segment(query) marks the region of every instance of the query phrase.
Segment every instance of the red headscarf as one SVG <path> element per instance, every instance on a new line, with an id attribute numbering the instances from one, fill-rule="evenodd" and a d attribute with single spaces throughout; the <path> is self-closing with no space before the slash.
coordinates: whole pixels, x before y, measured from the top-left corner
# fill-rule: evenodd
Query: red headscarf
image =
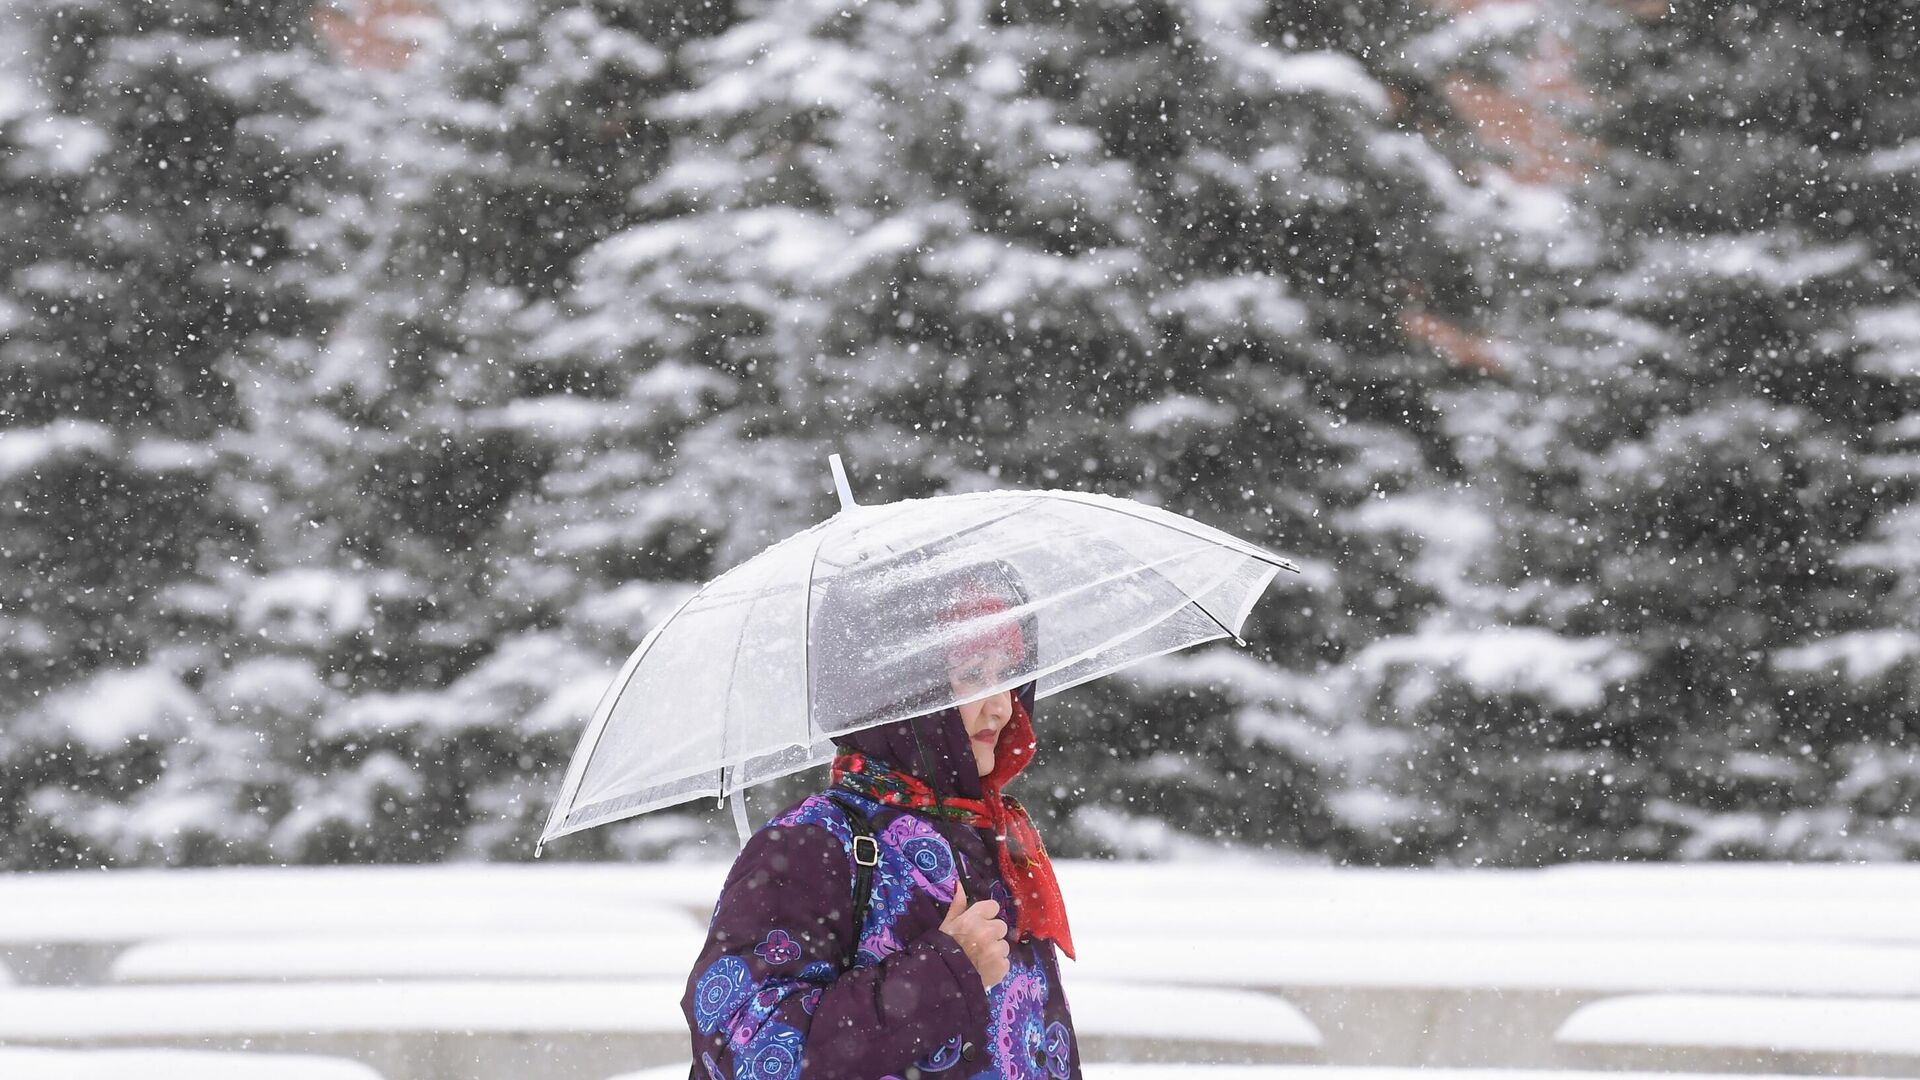
<path id="1" fill-rule="evenodd" d="M 997 854 L 1001 875 L 1013 894 L 1018 917 L 1017 936 L 1032 935 L 1053 940 L 1071 959 L 1075 956 L 1063 899 L 1048 855 L 1025 807 L 1001 790 L 1033 761 L 1038 742 L 1030 718 L 1017 693 L 1012 695 L 1012 716 L 997 737 L 993 770 L 979 779 L 984 797 L 978 800 L 951 797 L 941 800 L 948 806 L 973 811 L 973 825 L 991 828 L 997 840 Z M 1025 644 L 1019 621 L 1011 620 L 981 630 L 947 649 L 949 664 L 984 649 L 1001 649 L 1016 660 L 1025 656 Z M 949 622 L 964 623 L 1007 610 L 1007 602 L 976 584 L 962 590 L 945 614 Z"/>
<path id="2" fill-rule="evenodd" d="M 981 800 L 946 798 L 946 805 L 973 811 L 972 824 L 991 828 L 996 836 L 999 868 L 1013 895 L 1018 918 L 1016 936 L 1038 936 L 1052 940 L 1072 959 L 1075 955 L 1063 899 L 1050 859 L 1026 809 L 1015 799 L 1002 794 L 1001 788 L 1031 761 L 1037 744 L 1027 711 L 1014 696 L 1012 718 L 997 739 L 994 769 L 981 780 L 984 796 Z"/>
<path id="3" fill-rule="evenodd" d="M 1033 936 L 1051 940 L 1070 957 L 1075 956 L 1062 897 L 1047 854 L 1026 810 L 1013 798 L 1000 793 L 1000 785 L 1032 757 L 1033 741 L 1031 723 L 1016 696 L 1013 721 L 1003 731 L 997 746 L 1004 749 L 1026 747 L 1025 754 L 997 755 L 995 769 L 981 780 L 987 797 L 979 799 L 940 795 L 925 781 L 855 749 L 842 749 L 832 761 L 831 782 L 885 805 L 918 811 L 994 831 L 997 865 L 1014 898 L 1015 939 Z"/>
<path id="4" fill-rule="evenodd" d="M 1063 900 L 1048 854 L 1026 810 L 1002 789 L 1034 759 L 1037 743 L 1029 712 L 1015 692 L 1010 718 L 997 737 L 994 768 L 978 780 L 983 797 L 975 799 L 939 794 L 927 780 L 910 774 L 846 742 L 832 762 L 831 782 L 884 804 L 910 809 L 992 830 L 999 872 L 1014 899 L 1015 938 L 1038 937 L 1051 940 L 1070 957 L 1075 956 Z M 994 625 L 968 627 L 962 640 L 951 645 L 945 658 L 950 665 L 960 663 L 980 649 L 1001 649 L 1016 659 L 1025 658 L 1026 641 L 1017 620 L 990 620 Z M 941 614 L 946 622 L 967 624 L 1008 610 L 1006 602 L 974 582 L 961 590 Z"/>

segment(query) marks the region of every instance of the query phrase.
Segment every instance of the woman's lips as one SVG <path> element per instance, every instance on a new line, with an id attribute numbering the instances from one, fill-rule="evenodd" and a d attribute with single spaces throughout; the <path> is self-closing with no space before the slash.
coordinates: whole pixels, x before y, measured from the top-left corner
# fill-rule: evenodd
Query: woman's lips
<path id="1" fill-rule="evenodd" d="M 977 733 L 972 737 L 974 741 L 986 743 L 992 743 L 997 741 L 997 732 L 990 729 Z"/>

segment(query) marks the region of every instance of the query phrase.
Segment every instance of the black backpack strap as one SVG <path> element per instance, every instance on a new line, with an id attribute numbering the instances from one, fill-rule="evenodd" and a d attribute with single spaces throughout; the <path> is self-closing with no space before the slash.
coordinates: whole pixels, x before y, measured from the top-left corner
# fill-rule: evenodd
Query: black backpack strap
<path id="1" fill-rule="evenodd" d="M 853 868 L 853 900 L 852 941 L 841 970 L 850 969 L 855 966 L 861 934 L 869 908 L 874 869 L 879 861 L 879 847 L 874 835 L 872 825 L 864 810 L 850 800 L 835 799 L 829 792 L 829 797 L 843 809 L 850 832 Z"/>

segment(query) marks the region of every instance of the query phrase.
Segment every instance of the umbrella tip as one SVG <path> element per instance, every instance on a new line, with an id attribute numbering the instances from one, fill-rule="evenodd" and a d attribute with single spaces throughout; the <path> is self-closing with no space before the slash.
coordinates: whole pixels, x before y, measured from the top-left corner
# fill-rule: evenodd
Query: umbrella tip
<path id="1" fill-rule="evenodd" d="M 848 479 L 839 453 L 829 454 L 828 459 L 840 505 L 841 510 L 850 509 L 856 505 L 852 496 Z"/>

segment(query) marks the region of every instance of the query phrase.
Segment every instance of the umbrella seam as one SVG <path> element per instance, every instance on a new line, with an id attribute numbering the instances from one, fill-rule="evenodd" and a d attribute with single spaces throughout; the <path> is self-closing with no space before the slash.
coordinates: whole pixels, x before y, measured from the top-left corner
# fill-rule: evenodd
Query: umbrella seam
<path id="1" fill-rule="evenodd" d="M 620 697 L 624 695 L 627 679 L 638 667 L 671 620 L 707 590 L 704 585 L 685 599 L 665 618 L 651 630 L 642 644 L 616 674 L 590 720 L 589 731 L 583 734 L 584 756 L 576 748 L 576 757 L 581 761 L 578 773 L 569 772 L 563 779 L 562 790 L 550 817 L 547 828 L 549 834 L 536 841 L 536 855 L 547 839 L 556 839 L 565 833 L 551 832 L 556 818 L 563 827 L 571 816 L 570 803 L 574 802 Z"/>
<path id="2" fill-rule="evenodd" d="M 1170 520 L 1162 521 L 1108 501 L 1114 498 L 1097 493 L 1057 490 L 1049 492 L 1079 504 L 1105 510 L 1150 523 L 1172 528 L 1198 539 L 1218 544 L 1270 564 L 1299 573 L 1298 567 L 1282 557 L 1216 528 L 1158 507 Z M 1218 535 L 1209 535 L 1201 528 Z"/>
<path id="3" fill-rule="evenodd" d="M 801 645 L 805 698 L 804 703 L 807 721 L 809 748 L 818 742 L 813 712 L 813 693 L 811 671 L 811 603 L 813 592 L 813 577 L 817 569 L 819 554 L 827 535 L 824 530 L 815 545 L 802 586 L 806 590 L 803 614 Z"/>

